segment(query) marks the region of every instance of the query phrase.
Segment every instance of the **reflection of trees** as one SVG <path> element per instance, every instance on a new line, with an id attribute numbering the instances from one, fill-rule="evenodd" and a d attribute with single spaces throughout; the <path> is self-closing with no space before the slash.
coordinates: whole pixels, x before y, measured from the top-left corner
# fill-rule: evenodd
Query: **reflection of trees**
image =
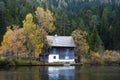
<path id="1" fill-rule="evenodd" d="M 93 76 L 94 72 L 91 71 L 93 70 L 89 69 L 92 67 L 88 67 L 80 66 L 81 67 L 76 67 L 75 70 L 76 73 L 74 73 L 78 75 L 75 75 L 75 80 L 98 80 L 94 78 L 96 77 Z M 79 73 L 78 71 L 79 69 Z M 92 72 L 92 73 L 91 74 L 91 72 Z"/>
<path id="2" fill-rule="evenodd" d="M 41 72 L 39 72 L 39 67 L 19 67 L 15 68 L 11 68 L 7 71 L 3 71 L 2 73 L 0 70 L 0 80 L 40 80 L 41 78 Z"/>
<path id="3" fill-rule="evenodd" d="M 1 70 L 0 73 L 0 80 L 59 80 L 57 79 L 64 80 L 75 80 L 74 78 L 75 76 L 75 72 L 74 74 L 75 70 L 74 72 L 75 67 L 72 66 L 68 67 L 69 66 L 63 67 L 44 67 L 46 66 L 41 67 L 37 66 L 38 67 L 21 67 L 11 68 L 7 71 L 5 71 L 1 73 Z"/>
<path id="4" fill-rule="evenodd" d="M 10 72 L 8 71 L 5 76 L 6 80 L 12 80 L 12 78 Z"/>
<path id="5" fill-rule="evenodd" d="M 48 80 L 48 72 L 47 68 L 49 67 L 42 66 L 44 67 L 39 67 L 39 76 L 40 78 L 38 79 L 44 80 Z"/>
<path id="6" fill-rule="evenodd" d="M 111 79 L 107 79 L 105 75 L 104 74 L 104 68 L 106 71 L 106 68 L 104 67 L 100 68 L 102 67 L 88 66 L 82 66 L 78 67 L 78 65 L 75 69 L 75 75 L 76 73 L 75 78 L 75 80 L 105 80 L 103 79 L 108 80 L 113 80 Z M 110 77 L 109 75 L 108 77 Z M 105 72 L 105 74 L 106 74 L 106 73 Z"/>
<path id="7" fill-rule="evenodd" d="M 14 67 L 7 69 L 0 69 L 0 80 L 119 80 L 119 74 L 120 70 L 119 66 L 96 66 L 98 67 L 94 66 L 75 66 L 77 67 L 71 66 L 56 67 L 40 66 L 35 66 L 33 67 Z"/>

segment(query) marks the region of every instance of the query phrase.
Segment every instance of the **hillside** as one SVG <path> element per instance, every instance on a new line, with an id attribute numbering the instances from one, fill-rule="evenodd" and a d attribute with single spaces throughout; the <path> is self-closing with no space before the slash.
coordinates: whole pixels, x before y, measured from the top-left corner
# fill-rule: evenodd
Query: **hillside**
<path id="1" fill-rule="evenodd" d="M 96 47 L 102 46 L 106 49 L 119 50 L 120 48 L 120 36 L 119 38 L 120 32 L 120 8 L 119 3 L 120 5 L 120 0 L 0 0 L 0 41 L 2 41 L 2 38 L 5 32 L 7 26 L 12 25 L 14 24 L 19 25 L 22 27 L 22 22 L 27 14 L 31 12 L 32 13 L 34 14 L 37 7 L 40 6 L 46 9 L 50 9 L 53 13 L 56 19 L 55 23 L 56 27 L 56 29 L 54 33 L 51 34 L 53 34 L 57 33 L 59 35 L 71 35 L 72 32 L 77 29 L 80 29 L 87 32 L 88 34 L 88 40 L 87 40 L 89 44 L 91 49 L 93 49 Z M 96 45 L 96 46 L 93 45 L 97 44 Z"/>

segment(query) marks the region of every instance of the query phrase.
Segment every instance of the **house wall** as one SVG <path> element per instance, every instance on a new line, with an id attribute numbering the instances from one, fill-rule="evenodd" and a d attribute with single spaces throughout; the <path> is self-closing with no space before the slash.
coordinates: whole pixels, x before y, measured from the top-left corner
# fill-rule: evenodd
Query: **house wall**
<path id="1" fill-rule="evenodd" d="M 39 56 L 39 60 L 42 62 L 48 62 L 48 55 L 46 56 Z"/>
<path id="2" fill-rule="evenodd" d="M 59 54 L 50 54 L 48 58 L 48 62 L 58 62 L 59 60 Z"/>
<path id="3" fill-rule="evenodd" d="M 74 62 L 74 48 L 70 47 L 52 47 L 49 51 L 49 58 L 48 62 Z M 52 58 L 56 56 L 56 59 Z"/>

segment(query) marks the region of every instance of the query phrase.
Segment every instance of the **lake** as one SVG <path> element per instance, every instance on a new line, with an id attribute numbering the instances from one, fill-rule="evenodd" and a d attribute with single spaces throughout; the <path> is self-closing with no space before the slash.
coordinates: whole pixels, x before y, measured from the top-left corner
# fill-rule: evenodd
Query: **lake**
<path id="1" fill-rule="evenodd" d="M 64 67 L 60 66 L 35 66 L 31 67 L 17 67 L 3 68 L 5 69 L 1 68 L 0 71 L 0 80 L 120 80 L 120 66 L 62 66 Z"/>

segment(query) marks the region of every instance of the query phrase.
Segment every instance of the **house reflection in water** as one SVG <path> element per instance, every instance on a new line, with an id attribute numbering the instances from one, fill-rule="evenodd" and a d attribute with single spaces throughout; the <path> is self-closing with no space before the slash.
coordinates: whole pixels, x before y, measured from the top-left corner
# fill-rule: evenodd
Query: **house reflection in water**
<path id="1" fill-rule="evenodd" d="M 74 78 L 75 74 L 74 76 L 75 71 L 75 67 L 73 66 L 66 66 L 62 67 L 48 67 L 48 80 L 74 80 Z"/>

